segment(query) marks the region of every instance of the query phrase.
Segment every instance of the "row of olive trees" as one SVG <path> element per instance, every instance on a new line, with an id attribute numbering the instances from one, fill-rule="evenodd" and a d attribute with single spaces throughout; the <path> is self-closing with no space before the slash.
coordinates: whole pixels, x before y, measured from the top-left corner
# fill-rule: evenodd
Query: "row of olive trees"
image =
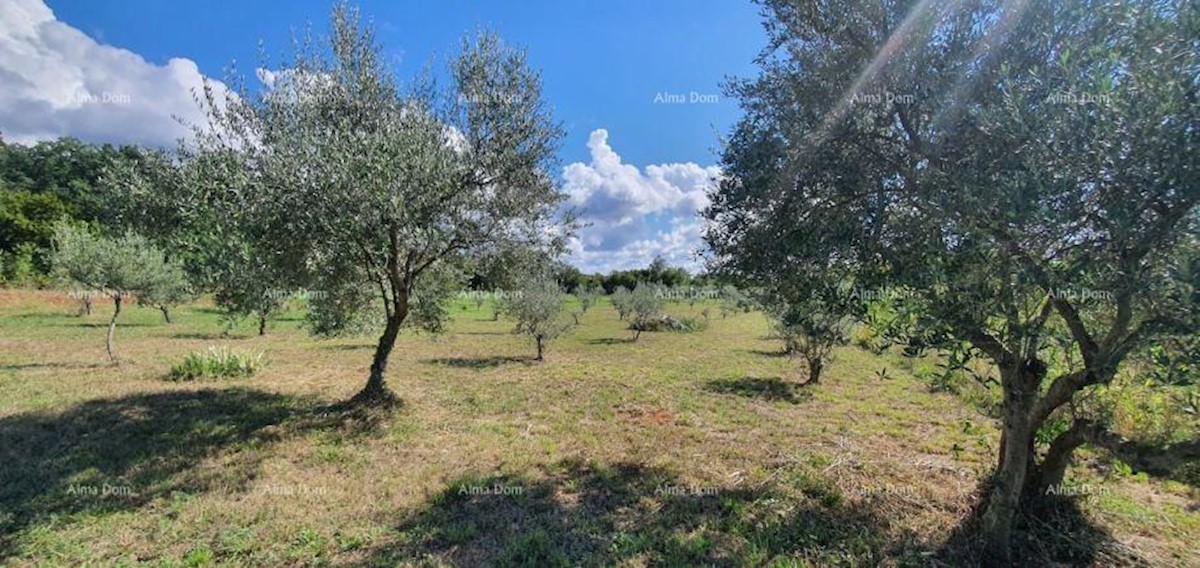
<path id="1" fill-rule="evenodd" d="M 1181 267 L 1195 264 L 1200 187 L 1200 88 L 1198 84 L 1200 17 L 1192 4 L 1181 0 L 1034 2 L 898 2 L 872 8 L 857 2 L 830 2 L 813 9 L 785 0 L 766 1 L 770 42 L 760 77 L 729 85 L 747 112 L 723 150 L 723 178 L 711 197 L 707 237 L 717 272 L 768 291 L 788 311 L 846 282 L 863 289 L 903 289 L 916 321 L 905 331 L 909 345 L 989 360 L 1003 395 L 1000 453 L 975 525 L 988 562 L 1008 562 L 1013 524 L 1060 482 L 1075 449 L 1093 437 L 1104 422 L 1083 403 L 1089 392 L 1112 381 L 1132 354 L 1172 338 L 1200 333 L 1198 282 Z M 863 317 L 861 301 L 829 306 L 835 316 Z"/>

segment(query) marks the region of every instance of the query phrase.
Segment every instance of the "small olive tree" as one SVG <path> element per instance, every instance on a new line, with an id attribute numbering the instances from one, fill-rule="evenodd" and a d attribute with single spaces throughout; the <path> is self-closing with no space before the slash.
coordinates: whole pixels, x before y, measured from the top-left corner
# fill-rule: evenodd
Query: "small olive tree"
<path id="1" fill-rule="evenodd" d="M 596 286 L 592 285 L 583 285 L 578 288 L 576 295 L 580 304 L 580 309 L 585 314 L 591 306 L 595 304 L 599 297 L 602 295 L 602 291 Z"/>
<path id="2" fill-rule="evenodd" d="M 163 268 L 164 272 L 159 285 L 138 294 L 137 299 L 138 304 L 160 310 L 167 325 L 173 323 L 171 307 L 193 300 L 195 296 L 192 286 L 182 265 L 176 262 L 167 262 Z"/>
<path id="3" fill-rule="evenodd" d="M 785 352 L 790 356 L 800 358 L 806 367 L 806 384 L 818 384 L 823 370 L 832 359 L 834 347 L 846 344 L 848 331 L 853 320 L 845 315 L 845 308 L 831 308 L 833 304 L 842 303 L 836 293 L 832 291 L 825 299 L 815 294 L 791 295 L 795 300 L 790 302 L 782 295 L 777 296 L 764 293 L 760 299 L 772 321 L 773 328 L 780 339 L 784 341 Z"/>
<path id="4" fill-rule="evenodd" d="M 64 279 L 90 290 L 101 291 L 113 300 L 114 311 L 109 323 L 105 347 L 111 360 L 117 362 L 114 343 L 115 331 L 124 300 L 131 296 L 158 298 L 169 297 L 173 292 L 186 286 L 183 270 L 178 264 L 168 261 L 162 251 L 145 238 L 132 232 L 117 238 L 110 238 L 94 234 L 85 228 L 64 223 L 56 227 L 53 240 L 52 265 L 56 273 Z"/>
<path id="5" fill-rule="evenodd" d="M 566 297 L 554 279 L 545 277 L 530 277 L 505 299 L 503 309 L 507 315 L 516 321 L 514 333 L 527 335 L 535 341 L 537 354 L 535 360 L 541 362 L 544 358 L 544 346 L 547 341 L 557 338 L 571 328 L 571 324 L 563 319 L 562 312 Z"/>
<path id="6" fill-rule="evenodd" d="M 630 295 L 629 306 L 632 321 L 630 327 L 634 332 L 633 341 L 638 341 L 641 332 L 649 328 L 653 320 L 661 315 L 664 301 L 660 286 L 644 282 L 638 284 Z"/>
<path id="7" fill-rule="evenodd" d="M 632 293 L 624 286 L 618 286 L 611 295 L 611 302 L 614 308 L 617 312 L 620 320 L 625 320 L 631 312 L 632 308 L 631 299 L 632 301 Z"/>

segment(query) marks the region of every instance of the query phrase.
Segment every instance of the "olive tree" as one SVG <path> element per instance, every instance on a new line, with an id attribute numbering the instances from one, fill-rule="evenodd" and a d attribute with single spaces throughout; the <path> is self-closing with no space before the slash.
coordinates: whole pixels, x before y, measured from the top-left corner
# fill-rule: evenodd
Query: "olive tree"
<path id="1" fill-rule="evenodd" d="M 582 312 L 586 313 L 591 306 L 594 305 L 602 293 L 598 286 L 592 285 L 582 285 L 576 290 L 576 295 L 580 304 L 580 308 Z"/>
<path id="2" fill-rule="evenodd" d="M 185 268 L 196 289 L 211 293 L 217 306 L 224 310 L 229 325 L 244 317 L 253 316 L 257 321 L 260 335 L 265 335 L 269 318 L 281 309 L 290 291 L 284 288 L 286 278 L 280 278 L 274 271 L 277 267 L 270 257 L 271 251 L 248 237 L 255 229 L 255 216 L 245 214 L 252 204 L 250 198 L 229 190 L 233 185 L 225 173 L 240 166 L 237 155 L 230 152 L 196 152 L 185 146 L 178 161 L 162 152 L 139 152 L 132 157 L 115 160 L 106 167 L 102 178 L 103 188 L 119 202 L 114 215 L 121 224 L 130 227 L 173 251 Z"/>
<path id="3" fill-rule="evenodd" d="M 106 350 L 112 362 L 117 363 L 114 340 L 117 323 L 125 300 L 130 297 L 165 298 L 170 296 L 173 292 L 186 286 L 186 280 L 181 266 L 167 260 L 162 251 L 144 237 L 131 232 L 115 239 L 98 235 L 83 227 L 63 223 L 56 227 L 53 238 L 52 265 L 55 272 L 62 278 L 90 291 L 99 291 L 113 299 L 114 311 L 109 323 L 106 339 Z"/>
<path id="4" fill-rule="evenodd" d="M 649 328 L 653 320 L 661 315 L 664 302 L 661 287 L 651 283 L 643 282 L 638 284 L 629 296 L 629 314 L 632 319 L 630 327 L 634 332 L 633 341 L 637 341 L 640 337 L 641 332 Z"/>
<path id="5" fill-rule="evenodd" d="M 611 302 L 614 308 L 618 313 L 619 319 L 623 321 L 628 317 L 632 310 L 632 294 L 629 289 L 623 286 L 617 286 L 611 295 Z"/>
<path id="6" fill-rule="evenodd" d="M 541 77 L 527 66 L 525 55 L 486 31 L 464 41 L 461 53 L 451 62 L 444 85 L 420 78 L 407 85 L 398 84 L 370 28 L 360 24 L 356 11 L 340 5 L 333 10 L 331 33 L 326 46 L 304 40 L 284 69 L 262 75 L 270 82 L 264 93 L 254 94 L 231 78 L 239 97 L 223 97 L 206 87 L 204 99 L 211 126 L 197 129 L 194 158 L 208 161 L 205 184 L 212 198 L 238 203 L 242 236 L 267 258 L 289 286 L 321 291 L 309 309 L 314 328 L 332 332 L 375 313 L 382 328 L 365 385 L 352 402 L 387 403 L 396 399 L 384 382 L 388 361 L 402 325 L 410 322 L 437 327 L 440 301 L 462 286 L 448 277 L 474 251 L 503 244 L 542 247 L 556 244 L 563 232 L 552 224 L 562 199 L 550 173 L 562 133 L 541 95 Z"/>
<path id="7" fill-rule="evenodd" d="M 1112 381 L 1129 355 L 1168 336 L 1196 333 L 1198 305 L 1188 285 L 1172 277 L 1180 243 L 1196 233 L 1195 210 L 1200 195 L 1197 78 L 1200 19 L 1186 1 L 1072 2 L 863 3 L 843 1 L 810 5 L 780 0 L 766 1 L 770 40 L 760 77 L 730 84 L 746 112 L 723 151 L 723 178 L 706 213 L 714 264 L 755 284 L 847 281 L 865 291 L 892 287 L 910 290 L 918 319 L 909 342 L 990 361 L 1003 395 L 999 456 L 974 525 L 990 559 L 1008 559 L 1013 520 L 1062 478 L 1073 453 L 1097 424 L 1077 403 L 1092 389 Z"/>
<path id="8" fill-rule="evenodd" d="M 812 290 L 801 293 L 772 292 L 762 291 L 759 300 L 772 320 L 774 331 L 784 342 L 785 352 L 790 356 L 800 358 L 805 366 L 805 384 L 818 384 L 823 370 L 832 359 L 834 347 L 845 344 L 852 319 L 844 303 L 851 300 L 839 290 L 833 289 L 822 294 Z"/>
<path id="9" fill-rule="evenodd" d="M 171 307 L 188 302 L 195 298 L 192 287 L 183 266 L 179 263 L 168 261 L 163 268 L 163 273 L 157 285 L 141 292 L 137 296 L 138 305 L 155 308 L 163 315 L 164 321 L 168 324 L 172 324 Z"/>
<path id="10" fill-rule="evenodd" d="M 572 327 L 561 317 L 566 297 L 555 280 L 546 276 L 530 276 L 505 298 L 503 311 L 517 322 L 513 332 L 526 335 L 534 340 L 537 353 L 535 360 L 542 362 L 545 342 L 557 338 Z"/>

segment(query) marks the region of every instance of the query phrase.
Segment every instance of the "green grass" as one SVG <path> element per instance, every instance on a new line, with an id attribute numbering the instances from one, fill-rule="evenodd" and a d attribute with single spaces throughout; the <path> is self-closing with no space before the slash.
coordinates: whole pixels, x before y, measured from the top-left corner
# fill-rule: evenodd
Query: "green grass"
<path id="1" fill-rule="evenodd" d="M 387 382 L 404 403 L 392 413 L 365 416 L 334 413 L 329 406 L 354 394 L 364 383 L 376 336 L 318 340 L 304 333 L 298 313 L 287 313 L 261 338 L 251 321 L 226 330 L 218 312 L 205 302 L 179 307 L 170 326 L 153 309 L 129 309 L 116 333 L 121 365 L 108 365 L 103 344 L 108 307 L 78 318 L 68 300 L 50 293 L 0 290 L 0 497 L 0 565 L 139 565 L 171 566 L 352 565 L 927 565 L 973 506 L 978 482 L 993 462 L 999 438 L 993 421 L 952 393 L 936 392 L 891 358 L 843 347 L 818 388 L 798 387 L 799 364 L 781 355 L 760 313 L 713 316 L 707 329 L 691 333 L 644 332 L 638 342 L 606 302 L 589 310 L 569 334 L 548 344 L 545 363 L 533 364 L 534 346 L 506 321 L 492 321 L 490 306 L 465 301 L 450 307 L 454 319 L 441 337 L 405 331 L 391 357 Z M 1085 451 L 1070 477 L 1106 489 L 1102 496 L 1078 501 L 1091 529 L 1154 565 L 1189 565 L 1199 539 L 1193 487 L 1181 482 L 1105 474 L 1106 456 Z M 217 342 L 244 353 L 263 353 L 272 364 L 234 382 L 162 381 L 174 364 Z M 668 304 L 668 314 L 698 319 L 704 305 Z M 1108 546 L 1093 549 L 1096 563 L 1109 563 Z"/>

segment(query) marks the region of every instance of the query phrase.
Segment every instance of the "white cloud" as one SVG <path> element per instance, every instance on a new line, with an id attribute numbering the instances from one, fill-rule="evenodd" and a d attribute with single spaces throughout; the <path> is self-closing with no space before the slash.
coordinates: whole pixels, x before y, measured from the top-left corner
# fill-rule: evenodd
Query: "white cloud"
<path id="1" fill-rule="evenodd" d="M 674 265 L 681 265 L 693 270 L 700 266 L 695 256 L 701 245 L 702 223 L 695 214 L 708 204 L 706 190 L 720 173 L 718 166 L 701 166 L 694 163 L 675 163 L 645 166 L 644 171 L 632 165 L 623 163 L 621 157 L 608 145 L 608 131 L 599 128 L 591 133 L 588 144 L 591 154 L 590 163 L 571 163 L 563 169 L 564 189 L 571 205 L 580 210 L 583 223 L 589 223 L 571 243 L 570 261 L 587 272 L 644 267 L 657 255 L 661 255 Z"/>
<path id="2" fill-rule="evenodd" d="M 204 115 L 195 102 L 191 92 L 201 90 L 203 77 L 195 63 L 187 58 L 173 58 L 161 66 L 152 64 L 131 51 L 99 43 L 80 31 L 60 21 L 41 0 L 4 0 L 0 5 L 0 85 L 0 131 L 6 141 L 24 143 L 70 135 L 91 142 L 135 143 L 150 146 L 172 146 L 177 139 L 190 133 L 175 117 L 189 124 L 202 123 Z M 225 85 L 212 80 L 213 87 L 221 94 L 226 92 Z"/>

